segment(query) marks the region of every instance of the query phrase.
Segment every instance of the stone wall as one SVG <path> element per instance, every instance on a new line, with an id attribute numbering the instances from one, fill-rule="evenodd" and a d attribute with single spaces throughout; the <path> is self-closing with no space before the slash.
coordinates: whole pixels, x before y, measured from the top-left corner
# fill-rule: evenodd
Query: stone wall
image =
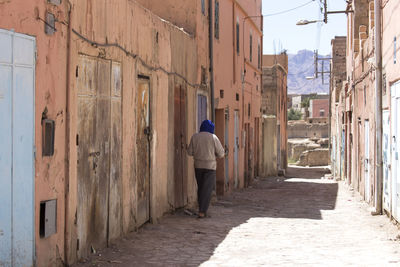
<path id="1" fill-rule="evenodd" d="M 295 122 L 291 121 L 288 125 L 288 138 L 327 138 L 328 136 L 328 130 L 329 126 L 325 123 L 321 124 L 315 124 L 307 123 L 303 121 L 297 121 Z"/>

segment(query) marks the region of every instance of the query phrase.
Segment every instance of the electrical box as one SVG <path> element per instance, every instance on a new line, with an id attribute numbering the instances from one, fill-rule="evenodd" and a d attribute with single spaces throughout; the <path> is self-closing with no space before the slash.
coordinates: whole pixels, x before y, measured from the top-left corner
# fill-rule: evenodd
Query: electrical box
<path id="1" fill-rule="evenodd" d="M 56 222 L 57 214 L 57 201 L 55 198 L 54 200 L 50 200 L 41 202 L 40 205 L 40 213 L 39 228 L 39 232 L 40 238 L 46 238 L 57 232 L 57 226 Z"/>

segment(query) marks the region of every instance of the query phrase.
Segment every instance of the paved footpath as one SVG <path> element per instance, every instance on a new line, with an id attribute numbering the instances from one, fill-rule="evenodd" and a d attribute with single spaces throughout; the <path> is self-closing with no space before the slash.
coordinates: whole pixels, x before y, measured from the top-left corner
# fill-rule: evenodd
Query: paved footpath
<path id="1" fill-rule="evenodd" d="M 369 206 L 362 202 L 359 196 L 348 188 L 345 184 L 326 179 L 321 179 L 324 175 L 324 169 L 308 168 L 290 168 L 286 177 L 267 178 L 256 180 L 250 188 L 238 191 L 214 203 L 210 208 L 211 218 L 199 219 L 180 212 L 166 216 L 156 225 L 148 224 L 119 241 L 110 248 L 99 251 L 84 263 L 76 266 L 230 266 L 400 266 L 400 232 L 390 221 L 387 216 L 371 216 L 368 210 Z"/>

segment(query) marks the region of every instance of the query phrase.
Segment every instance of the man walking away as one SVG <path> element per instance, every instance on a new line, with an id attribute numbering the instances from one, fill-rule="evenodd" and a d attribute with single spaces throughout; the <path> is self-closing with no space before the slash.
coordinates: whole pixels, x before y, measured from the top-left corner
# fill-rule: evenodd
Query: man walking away
<path id="1" fill-rule="evenodd" d="M 198 187 L 198 199 L 199 209 L 198 218 L 204 218 L 208 209 L 211 197 L 212 191 L 214 187 L 216 179 L 216 158 L 220 158 L 224 157 L 225 152 L 218 138 L 214 133 L 214 124 L 209 120 L 204 120 L 201 125 L 200 132 L 193 135 L 188 148 L 188 155 L 193 156 L 194 160 L 195 174 Z"/>

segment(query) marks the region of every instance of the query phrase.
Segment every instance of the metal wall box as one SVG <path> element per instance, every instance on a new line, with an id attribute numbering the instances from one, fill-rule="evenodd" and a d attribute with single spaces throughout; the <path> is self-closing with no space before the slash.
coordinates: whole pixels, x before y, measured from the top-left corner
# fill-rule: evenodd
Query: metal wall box
<path id="1" fill-rule="evenodd" d="M 55 198 L 54 200 L 50 200 L 41 202 L 40 205 L 40 215 L 39 232 L 40 238 L 46 238 L 57 232 L 57 226 L 56 222 L 57 214 L 57 201 Z"/>
<path id="2" fill-rule="evenodd" d="M 55 5 L 60 5 L 62 1 L 63 0 L 48 0 L 47 2 L 52 4 Z"/>
<path id="3" fill-rule="evenodd" d="M 42 123 L 42 156 L 52 156 L 54 153 L 54 142 L 55 128 L 55 124 L 54 120 L 46 119 L 44 119 Z"/>

